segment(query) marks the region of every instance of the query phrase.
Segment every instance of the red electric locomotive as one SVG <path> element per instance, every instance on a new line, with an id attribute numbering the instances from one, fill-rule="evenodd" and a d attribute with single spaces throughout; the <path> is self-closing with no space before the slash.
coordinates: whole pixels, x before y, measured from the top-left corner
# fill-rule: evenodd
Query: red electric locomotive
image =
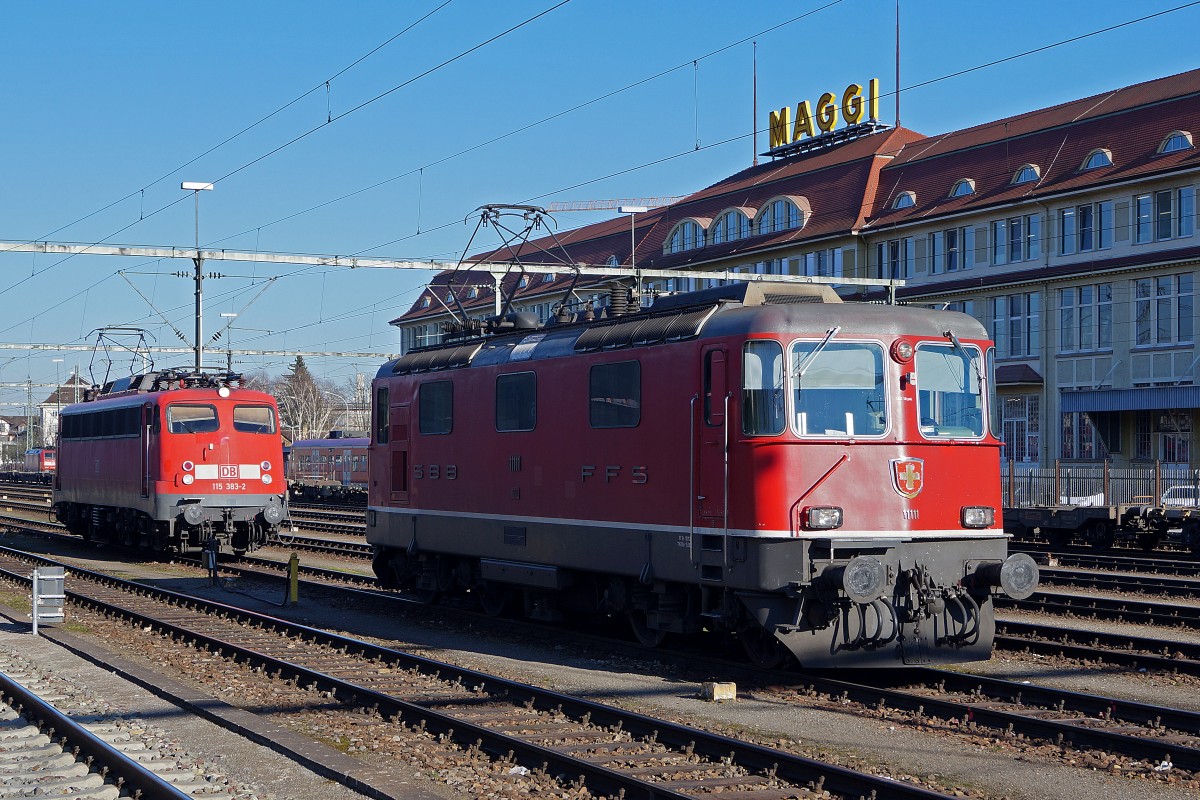
<path id="1" fill-rule="evenodd" d="M 627 615 L 639 640 L 653 646 L 668 632 L 722 631 L 736 634 L 755 663 L 773 666 L 791 653 L 804 667 L 891 666 L 987 659 L 995 636 L 991 595 L 1029 596 L 1038 582 L 1037 567 L 1027 555 L 1009 556 L 1000 520 L 999 450 L 991 369 L 994 352 L 980 323 L 965 314 L 841 301 L 829 287 L 750 283 L 663 298 L 643 312 L 588 323 L 551 325 L 415 351 L 383 366 L 375 379 L 367 537 L 376 547 L 375 570 L 383 585 L 438 592 L 469 591 L 496 614 L 519 597 L 528 616 L 554 620 L 571 610 Z"/>
<path id="2" fill-rule="evenodd" d="M 283 473 L 282 443 L 275 400 L 271 395 L 239 387 L 240 376 L 197 374 L 167 371 L 120 379 L 62 410 L 59 440 L 59 465 L 54 485 L 54 511 L 70 531 L 93 541 L 116 541 L 126 545 L 194 553 L 213 540 L 223 552 L 243 553 L 263 545 L 286 516 L 287 488 Z"/>

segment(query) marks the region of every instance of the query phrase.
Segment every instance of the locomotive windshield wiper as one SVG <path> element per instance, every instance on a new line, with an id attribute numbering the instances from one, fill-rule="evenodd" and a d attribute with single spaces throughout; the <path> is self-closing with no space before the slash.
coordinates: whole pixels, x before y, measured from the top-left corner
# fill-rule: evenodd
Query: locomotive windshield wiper
<path id="1" fill-rule="evenodd" d="M 840 330 L 840 326 L 836 326 L 827 330 L 827 332 L 825 336 L 804 359 L 797 367 L 794 373 L 794 377 L 798 388 L 806 370 L 812 365 L 818 355 L 823 351 L 830 341 Z"/>
<path id="2" fill-rule="evenodd" d="M 979 386 L 984 386 L 983 377 L 975 356 L 967 351 L 953 331 L 948 329 L 943 335 L 951 341 L 953 345 L 971 364 L 974 370 Z"/>

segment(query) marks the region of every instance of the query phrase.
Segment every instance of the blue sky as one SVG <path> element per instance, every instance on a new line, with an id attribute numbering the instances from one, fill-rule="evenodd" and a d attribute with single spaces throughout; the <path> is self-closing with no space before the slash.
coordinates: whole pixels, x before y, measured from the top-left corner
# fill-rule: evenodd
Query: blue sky
<path id="1" fill-rule="evenodd" d="M 8 4 L 2 12 L 5 124 L 0 129 L 0 239 L 192 246 L 194 201 L 180 181 L 216 181 L 199 199 L 202 247 L 419 259 L 456 259 L 474 228 L 463 221 L 484 202 L 529 203 L 687 194 L 750 164 L 753 122 L 765 151 L 767 111 L 879 77 L 882 118 L 894 117 L 894 0 L 690 2 L 559 0 L 360 2 L 350 4 L 208 1 Z M 1200 4 L 980 70 L 972 68 L 1178 6 L 1178 2 L 955 2 L 903 0 L 901 82 L 902 92 L 901 124 L 931 135 L 1200 66 L 1191 40 L 1200 25 Z M 398 333 L 386 323 L 409 307 L 430 273 L 212 264 L 207 269 L 235 276 L 206 282 L 205 328 L 210 334 L 235 312 L 234 347 L 391 352 Z M 118 270 L 190 337 L 193 284 L 170 273 L 191 269 L 191 262 L 0 252 L 0 342 L 84 343 L 100 325 L 145 326 L 159 345 L 179 341 Z M 0 352 L 0 382 L 51 382 L 78 364 L 87 372 L 88 354 Z M 376 369 L 379 360 L 308 359 L 313 371 L 340 384 Z M 282 373 L 289 359 L 244 359 L 236 367 Z M 752 38 L 758 42 L 758 120 L 751 111 Z M 561 214 L 560 230 L 597 220 L 595 215 Z M 24 402 L 24 390 L 0 388 L 0 402 Z M 191 358 L 161 356 L 158 366 L 187 365 Z M 281 277 L 247 308 L 269 276 Z"/>

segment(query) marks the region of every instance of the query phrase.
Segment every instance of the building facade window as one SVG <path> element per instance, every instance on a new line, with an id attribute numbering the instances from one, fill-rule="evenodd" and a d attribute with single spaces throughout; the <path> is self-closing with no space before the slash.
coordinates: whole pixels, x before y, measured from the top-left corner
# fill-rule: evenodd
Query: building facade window
<path id="1" fill-rule="evenodd" d="M 1140 460 L 1159 460 L 1170 463 L 1190 463 L 1191 427 L 1190 415 L 1186 413 L 1156 410 L 1135 411 L 1134 422 L 1134 458 Z"/>
<path id="2" fill-rule="evenodd" d="M 1101 431 L 1087 412 L 1070 412 L 1062 414 L 1062 429 L 1060 457 L 1066 459 L 1095 460 L 1106 460 L 1112 455 L 1108 447 L 1108 442 L 1119 443 L 1119 417 L 1115 414 L 1104 415 L 1114 420 L 1116 426 L 1115 435 L 1113 431 Z"/>
<path id="3" fill-rule="evenodd" d="M 956 182 L 952 188 L 950 195 L 951 198 L 955 198 L 970 195 L 975 192 L 975 182 L 971 179 L 964 178 Z"/>
<path id="4" fill-rule="evenodd" d="M 1147 346 L 1185 344 L 1193 341 L 1193 273 L 1180 274 L 1140 279 L 1134 281 L 1135 346 Z"/>
<path id="5" fill-rule="evenodd" d="M 751 228 L 751 224 L 749 218 L 741 212 L 736 210 L 730 210 L 723 213 L 712 223 L 710 239 L 713 245 L 720 244 L 749 237 Z"/>
<path id="6" fill-rule="evenodd" d="M 1158 152 L 1164 154 L 1189 149 L 1193 146 L 1191 134 L 1185 131 L 1174 131 L 1166 137 L 1160 145 Z"/>
<path id="7" fill-rule="evenodd" d="M 877 262 L 880 272 L 880 277 L 884 279 L 906 279 L 912 276 L 915 265 L 915 249 L 913 236 L 878 243 L 877 248 Z"/>
<path id="8" fill-rule="evenodd" d="M 706 233 L 704 228 L 694 221 L 686 220 L 677 225 L 668 240 L 666 253 L 671 254 L 704 247 L 706 239 Z"/>
<path id="9" fill-rule="evenodd" d="M 1111 282 L 1100 284 L 1067 288 L 1059 291 L 1059 351 L 1063 353 L 1112 350 L 1113 295 Z"/>
<path id="10" fill-rule="evenodd" d="M 1041 234 L 1040 215 L 1033 214 L 992 221 L 992 264 L 999 265 L 1037 259 L 1041 257 Z"/>
<path id="11" fill-rule="evenodd" d="M 1067 255 L 1111 248 L 1113 239 L 1113 201 L 1102 201 L 1097 203 L 1080 205 L 1071 208 L 1059 209 L 1059 255 Z"/>
<path id="12" fill-rule="evenodd" d="M 805 254 L 798 259 L 799 263 L 800 273 L 807 276 L 826 277 L 843 277 L 843 256 L 841 248 L 833 248 L 816 251 Z"/>
<path id="13" fill-rule="evenodd" d="M 1177 189 L 1165 190 L 1137 195 L 1134 199 L 1135 217 L 1135 243 L 1147 243 L 1191 236 L 1194 232 L 1195 220 L 1195 187 L 1188 186 Z"/>
<path id="14" fill-rule="evenodd" d="M 1089 154 L 1081 168 L 1084 171 L 1112 165 L 1112 161 L 1111 152 L 1106 149 L 1100 148 L 1094 150 Z"/>
<path id="15" fill-rule="evenodd" d="M 1005 396 L 1001 398 L 1001 427 L 1004 459 L 1020 462 L 1036 462 L 1039 458 L 1039 420 L 1040 396 L 1035 394 Z"/>
<path id="16" fill-rule="evenodd" d="M 799 228 L 803 226 L 803 215 L 800 209 L 792 202 L 786 199 L 778 199 L 769 203 L 760 213 L 757 220 L 756 230 L 757 234 L 764 234 Z"/>
<path id="17" fill-rule="evenodd" d="M 1040 176 L 1040 171 L 1037 165 L 1030 164 L 1026 164 L 1019 169 L 1014 175 L 1012 182 L 1013 185 L 1017 185 L 1036 181 Z"/>
<path id="18" fill-rule="evenodd" d="M 1039 355 L 1040 345 L 1040 294 L 1033 292 L 996 297 L 991 299 L 992 338 L 997 343 L 997 354 L 999 358 L 1031 357 Z"/>

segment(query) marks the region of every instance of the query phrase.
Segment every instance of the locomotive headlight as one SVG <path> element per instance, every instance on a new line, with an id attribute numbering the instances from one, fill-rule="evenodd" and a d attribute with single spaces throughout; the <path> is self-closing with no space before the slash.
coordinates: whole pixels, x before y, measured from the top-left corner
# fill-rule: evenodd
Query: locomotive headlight
<path id="1" fill-rule="evenodd" d="M 191 461 L 184 461 L 181 466 L 184 472 L 189 472 L 193 471 L 194 467 L 194 463 Z"/>
<path id="2" fill-rule="evenodd" d="M 802 517 L 804 527 L 811 529 L 825 530 L 839 528 L 843 523 L 843 510 L 839 507 L 809 507 L 804 509 Z"/>
<path id="3" fill-rule="evenodd" d="M 195 479 L 193 475 L 189 473 L 187 473 L 182 476 L 182 483 L 185 485 L 189 485 L 193 484 Z"/>
<path id="4" fill-rule="evenodd" d="M 268 485 L 271 484 L 273 479 L 271 475 L 265 473 L 261 475 L 261 480 L 263 483 Z"/>
<path id="5" fill-rule="evenodd" d="M 911 342 L 903 339 L 899 339 L 892 344 L 891 351 L 891 355 L 894 360 L 900 363 L 907 363 L 912 360 L 914 353 L 914 348 Z"/>
<path id="6" fill-rule="evenodd" d="M 963 527 L 970 528 L 985 528 L 993 526 L 995 521 L 995 512 L 993 507 L 981 507 L 969 506 L 961 508 L 961 523 Z"/>
<path id="7" fill-rule="evenodd" d="M 263 460 L 260 465 L 261 470 L 265 472 L 272 470 L 272 465 L 270 461 Z"/>
<path id="8" fill-rule="evenodd" d="M 221 385 L 218 390 L 218 395 L 222 398 L 227 398 L 230 396 L 231 392 L 228 386 L 224 385 Z"/>

